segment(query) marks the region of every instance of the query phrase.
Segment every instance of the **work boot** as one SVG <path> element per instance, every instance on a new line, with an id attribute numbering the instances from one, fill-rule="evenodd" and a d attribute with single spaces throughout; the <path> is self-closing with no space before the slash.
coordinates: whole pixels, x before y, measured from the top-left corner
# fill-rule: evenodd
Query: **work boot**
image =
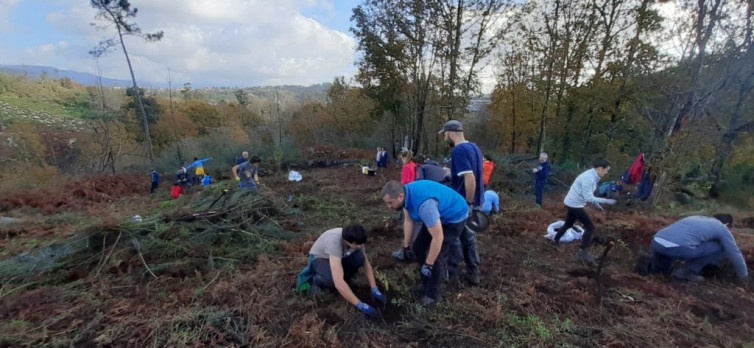
<path id="1" fill-rule="evenodd" d="M 480 277 L 480 272 L 478 268 L 474 270 L 467 273 L 466 278 L 471 284 L 476 285 L 480 285 L 481 282 Z"/>
<path id="2" fill-rule="evenodd" d="M 550 246 L 554 248 L 559 248 L 561 244 L 560 242 L 554 239 L 550 240 L 548 240 L 546 241 L 546 245 Z"/>
<path id="3" fill-rule="evenodd" d="M 676 269 L 672 274 L 673 277 L 677 279 L 684 280 L 695 283 L 700 283 L 705 281 L 704 277 L 689 271 L 684 268 L 680 268 L 682 269 Z"/>
<path id="4" fill-rule="evenodd" d="M 585 263 L 592 264 L 596 263 L 597 259 L 592 255 L 588 253 L 586 249 L 580 249 L 575 256 L 577 261 L 580 261 Z"/>
<path id="5" fill-rule="evenodd" d="M 391 254 L 392 256 L 393 257 L 401 261 L 405 261 L 404 249 L 402 248 L 396 251 Z"/>

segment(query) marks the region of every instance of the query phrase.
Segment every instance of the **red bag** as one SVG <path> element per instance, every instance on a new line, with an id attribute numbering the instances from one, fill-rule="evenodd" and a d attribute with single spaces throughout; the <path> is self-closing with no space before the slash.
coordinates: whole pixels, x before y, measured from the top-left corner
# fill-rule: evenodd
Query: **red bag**
<path id="1" fill-rule="evenodd" d="M 171 193 L 170 195 L 172 199 L 176 199 L 180 197 L 182 191 L 180 186 L 178 185 L 173 185 L 171 189 Z"/>

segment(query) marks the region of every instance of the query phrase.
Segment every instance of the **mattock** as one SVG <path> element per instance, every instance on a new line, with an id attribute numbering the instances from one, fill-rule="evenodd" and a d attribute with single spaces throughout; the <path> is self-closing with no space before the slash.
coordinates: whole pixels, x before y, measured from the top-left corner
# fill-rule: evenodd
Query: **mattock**
<path id="1" fill-rule="evenodd" d="M 604 250 L 601 256 L 600 255 L 598 266 L 595 275 L 595 279 L 597 283 L 597 298 L 600 302 L 603 294 L 603 288 L 601 276 L 601 271 L 604 263 L 607 257 L 608 253 L 615 244 L 614 238 L 608 238 L 605 243 L 606 245 Z"/>

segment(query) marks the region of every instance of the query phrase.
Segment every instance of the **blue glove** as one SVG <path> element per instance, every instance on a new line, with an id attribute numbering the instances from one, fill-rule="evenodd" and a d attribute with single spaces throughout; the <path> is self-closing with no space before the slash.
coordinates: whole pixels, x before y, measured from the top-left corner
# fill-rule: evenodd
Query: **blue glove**
<path id="1" fill-rule="evenodd" d="M 421 270 L 421 274 L 426 277 L 431 277 L 432 275 L 433 270 L 433 266 L 425 263 L 422 267 Z"/>
<path id="2" fill-rule="evenodd" d="M 376 313 L 374 309 L 367 304 L 366 304 L 362 302 L 358 302 L 356 306 L 357 310 L 368 316 L 376 316 Z"/>
<path id="3" fill-rule="evenodd" d="M 384 305 L 386 302 L 386 296 L 382 293 L 379 290 L 376 286 L 371 288 L 371 294 L 373 299 L 382 302 Z"/>

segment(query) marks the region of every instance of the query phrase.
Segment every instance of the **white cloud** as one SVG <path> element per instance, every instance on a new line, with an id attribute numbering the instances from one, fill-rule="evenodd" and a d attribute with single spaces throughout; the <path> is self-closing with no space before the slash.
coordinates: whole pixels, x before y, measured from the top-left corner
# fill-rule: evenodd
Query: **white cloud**
<path id="1" fill-rule="evenodd" d="M 0 33 L 8 31 L 12 29 L 11 15 L 15 9 L 16 6 L 19 2 L 19 0 L 0 0 Z"/>
<path id="2" fill-rule="evenodd" d="M 330 81 L 336 76 L 352 74 L 356 42 L 349 35 L 329 28 L 313 19 L 303 16 L 298 9 L 312 4 L 312 0 L 195 0 L 184 2 L 170 0 L 130 1 L 139 10 L 135 21 L 144 32 L 164 31 L 165 35 L 161 42 L 147 43 L 132 36 L 125 40 L 138 79 L 155 83 L 167 82 L 168 68 L 172 71 L 174 83 L 190 82 L 194 85 L 245 86 L 276 84 L 310 84 Z M 58 30 L 71 35 L 65 43 L 49 44 L 28 51 L 24 59 L 25 64 L 58 64 L 57 68 L 91 72 L 96 72 L 94 60 L 86 53 L 99 42 L 116 34 L 113 30 L 98 31 L 89 24 L 94 21 L 95 12 L 86 1 L 61 0 L 70 6 L 65 12 L 49 13 L 45 18 Z M 103 73 L 107 77 L 127 79 L 129 74 L 122 52 L 118 50 L 99 58 Z M 332 6 L 328 1 L 315 2 L 314 6 Z M 10 0 L 0 0 L 1 4 Z"/>

